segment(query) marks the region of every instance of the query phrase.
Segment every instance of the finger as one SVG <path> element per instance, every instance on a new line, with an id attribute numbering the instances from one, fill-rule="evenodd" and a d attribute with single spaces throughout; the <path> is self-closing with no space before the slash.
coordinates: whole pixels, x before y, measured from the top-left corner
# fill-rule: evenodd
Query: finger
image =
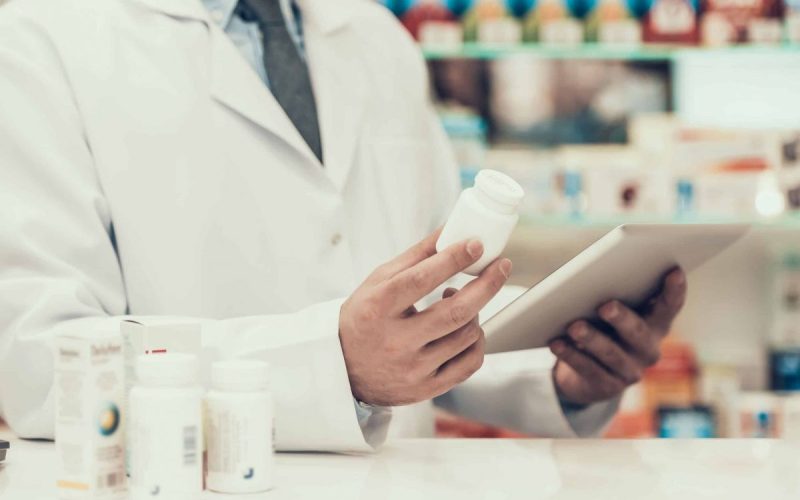
<path id="1" fill-rule="evenodd" d="M 481 309 L 493 298 L 506 282 L 511 271 L 512 265 L 509 259 L 499 259 L 490 264 L 478 277 L 470 282 L 456 294 L 440 301 L 429 307 L 410 320 L 415 322 L 413 331 L 420 331 L 421 340 L 427 343 L 443 336 L 465 325 L 478 315 Z"/>
<path id="2" fill-rule="evenodd" d="M 423 355 L 426 363 L 431 367 L 431 371 L 437 370 L 444 364 L 464 351 L 478 341 L 483 334 L 477 316 L 472 321 L 455 331 L 428 344 L 423 349 Z"/>
<path id="3" fill-rule="evenodd" d="M 626 385 L 621 379 L 613 375 L 589 356 L 562 340 L 555 340 L 550 345 L 550 349 L 556 357 L 574 370 L 580 377 L 585 389 L 580 391 L 592 396 L 595 400 L 608 395 L 617 394 L 625 389 Z"/>
<path id="4" fill-rule="evenodd" d="M 375 269 L 365 281 L 365 283 L 376 284 L 386 280 L 403 270 L 407 269 L 424 260 L 436 254 L 436 248 L 435 246 L 441 232 L 442 226 L 434 232 L 393 259 Z"/>
<path id="5" fill-rule="evenodd" d="M 473 374 L 480 369 L 483 363 L 485 350 L 485 338 L 482 334 L 477 341 L 465 350 L 441 366 L 437 371 L 434 377 L 436 388 L 433 398 L 446 392 L 456 385 L 465 381 Z"/>
<path id="6" fill-rule="evenodd" d="M 568 335 L 573 341 L 577 348 L 587 353 L 605 367 L 607 371 L 623 380 L 628 385 L 636 383 L 641 379 L 642 372 L 639 363 L 618 344 L 605 334 L 583 321 L 573 324 L 568 330 Z"/>
<path id="7" fill-rule="evenodd" d="M 613 327 L 630 352 L 648 366 L 656 362 L 659 355 L 659 344 L 661 337 L 660 332 L 651 327 L 639 314 L 618 301 L 612 301 L 602 306 L 598 312 L 603 320 Z"/>
<path id="8" fill-rule="evenodd" d="M 663 288 L 660 294 L 656 298 L 649 313 L 645 318 L 648 323 L 664 335 L 668 333 L 671 326 L 672 322 L 682 308 L 685 302 L 687 290 L 687 283 L 685 273 L 679 268 L 670 272 L 665 279 Z"/>
<path id="9" fill-rule="evenodd" d="M 389 306 L 389 313 L 395 313 L 401 311 L 420 300 L 456 274 L 470 266 L 480 258 L 483 253 L 483 244 L 478 240 L 474 239 L 455 244 L 407 269 L 400 272 L 380 285 L 378 293 L 382 295 Z"/>

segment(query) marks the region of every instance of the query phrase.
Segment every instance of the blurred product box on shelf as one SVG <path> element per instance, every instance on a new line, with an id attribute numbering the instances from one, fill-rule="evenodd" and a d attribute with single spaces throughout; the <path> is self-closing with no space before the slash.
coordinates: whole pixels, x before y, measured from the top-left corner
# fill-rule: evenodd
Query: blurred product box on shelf
<path id="1" fill-rule="evenodd" d="M 785 0 L 784 5 L 784 20 L 786 36 L 786 40 L 791 43 L 800 43 L 800 0 Z"/>
<path id="2" fill-rule="evenodd" d="M 643 156 L 655 159 L 661 165 L 666 165 L 674 177 L 678 201 L 676 214 L 680 216 L 695 215 L 728 218 L 772 217 L 782 214 L 794 188 L 800 204 L 800 168 L 796 168 L 797 156 L 795 132 L 697 129 L 683 127 L 675 118 L 668 115 L 651 114 L 632 119 L 629 125 L 629 135 L 633 146 L 641 151 Z"/>
<path id="3" fill-rule="evenodd" d="M 464 42 L 513 45 L 525 42 L 538 42 L 543 44 L 573 46 L 585 42 L 634 46 L 643 42 L 651 44 L 724 46 L 745 43 L 763 45 L 800 42 L 800 0 L 520 0 L 378 0 L 393 12 L 420 43 L 429 49 L 458 50 Z"/>
<path id="4" fill-rule="evenodd" d="M 523 36 L 521 23 L 509 7 L 513 4 L 518 4 L 517 11 L 522 10 L 523 16 L 531 6 L 532 2 L 526 7 L 527 2 L 521 1 L 516 2 L 501 0 L 475 0 L 465 14 L 463 18 L 465 41 L 472 42 L 478 42 L 486 44 L 517 44 L 523 42 Z"/>
<path id="5" fill-rule="evenodd" d="M 564 191 L 558 186 L 559 176 L 557 167 L 554 163 L 552 154 L 546 151 L 540 151 L 511 147 L 490 148 L 487 152 L 485 162 L 486 168 L 502 171 L 516 180 L 527 194 L 523 200 L 520 211 L 522 217 L 538 217 L 561 214 L 566 212 L 563 196 L 558 195 Z"/>
<path id="6" fill-rule="evenodd" d="M 775 394 L 768 392 L 743 392 L 740 397 L 740 436 L 743 438 L 772 438 L 779 437 L 778 424 L 778 418 L 780 406 L 780 398 Z"/>
<path id="7" fill-rule="evenodd" d="M 796 131 L 759 131 L 700 129 L 686 128 L 670 114 L 654 113 L 634 117 L 627 126 L 631 145 L 573 145 L 552 149 L 537 149 L 524 145 L 488 146 L 488 123 L 484 118 L 467 108 L 452 106 L 441 109 L 442 121 L 452 141 L 461 170 L 463 185 L 470 186 L 478 170 L 487 167 L 487 158 L 492 157 L 490 168 L 506 172 L 525 185 L 526 191 L 534 193 L 522 208 L 523 217 L 562 216 L 599 219 L 631 216 L 637 220 L 690 220 L 708 218 L 724 221 L 735 220 L 769 219 L 800 208 L 800 133 Z"/>
<path id="8" fill-rule="evenodd" d="M 741 391 L 741 382 L 737 367 L 732 365 L 704 364 L 701 369 L 700 384 L 700 402 L 712 408 L 714 412 L 717 437 L 737 437 L 739 433 L 739 395 Z"/>
<path id="9" fill-rule="evenodd" d="M 800 391 L 800 347 L 793 348 L 771 348 L 769 355 L 770 385 L 770 390 L 783 392 L 794 391 Z"/>
<path id="10" fill-rule="evenodd" d="M 794 210 L 800 209 L 800 132 L 796 131 L 781 132 L 776 135 L 780 150 L 779 179 L 786 196 L 787 209 Z"/>
<path id="11" fill-rule="evenodd" d="M 654 412 L 645 406 L 643 384 L 639 383 L 628 388 L 624 393 L 621 399 L 619 409 L 617 413 L 603 435 L 606 438 L 628 439 L 637 438 L 651 438 L 655 436 Z"/>
<path id="12" fill-rule="evenodd" d="M 796 440 L 800 439 L 800 395 L 794 394 L 786 394 L 781 399 L 781 415 L 780 436 L 785 439 L 789 439 Z"/>
<path id="13" fill-rule="evenodd" d="M 619 410 L 603 437 L 611 438 L 641 438 L 652 437 L 675 438 L 779 438 L 800 439 L 800 394 L 785 390 L 769 391 L 742 391 L 740 367 L 733 365 L 707 364 L 698 367 L 693 350 L 687 343 L 669 337 L 664 349 L 662 360 L 646 372 L 642 382 L 628 389 L 622 399 Z M 800 365 L 800 350 L 794 350 L 789 369 L 795 377 L 800 371 L 795 364 Z"/>
<path id="14" fill-rule="evenodd" d="M 452 106 L 439 109 L 440 119 L 453 147 L 456 158 L 460 168 L 462 186 L 466 188 L 472 186 L 478 171 L 484 168 L 487 145 L 487 124 L 483 118 L 468 108 Z"/>
<path id="15" fill-rule="evenodd" d="M 653 0 L 643 19 L 643 38 L 645 42 L 652 43 L 685 44 L 697 44 L 699 37 L 699 0 Z"/>
<path id="16" fill-rule="evenodd" d="M 551 45 L 572 46 L 581 44 L 584 40 L 584 27 L 582 22 L 577 16 L 586 12 L 574 12 L 573 7 L 582 7 L 584 3 L 572 2 L 565 0 L 539 0 L 529 14 L 524 23 L 525 39 Z"/>
<path id="17" fill-rule="evenodd" d="M 701 24 L 702 42 L 706 45 L 717 46 L 748 42 L 762 44 L 777 44 L 782 41 L 783 29 L 781 18 L 782 0 L 705 0 Z"/>
<path id="18" fill-rule="evenodd" d="M 459 23 L 447 21 L 431 21 L 422 24 L 419 29 L 418 37 L 421 44 L 428 49 L 449 50 L 457 50 L 463 45 L 463 31 L 462 27 Z"/>
<path id="19" fill-rule="evenodd" d="M 644 4 L 644 2 L 631 2 L 624 0 L 598 0 L 588 15 L 586 22 L 586 41 L 617 45 L 639 45 L 642 41 L 642 27 L 639 19 L 644 12 L 633 12 L 633 8 Z"/>
<path id="20" fill-rule="evenodd" d="M 661 406 L 684 407 L 690 407 L 698 401 L 698 388 L 699 366 L 693 349 L 687 342 L 671 336 L 663 344 L 661 358 L 658 363 L 646 371 L 643 379 L 644 397 L 644 404 L 646 408 L 655 409 Z"/>
<path id="21" fill-rule="evenodd" d="M 668 216 L 674 212 L 673 191 L 671 187 L 671 174 L 664 168 L 644 166 L 640 153 L 635 149 L 627 146 L 567 146 L 560 149 L 558 155 L 558 164 L 565 172 L 580 172 L 582 191 L 585 198 L 586 214 L 593 216 L 613 216 L 629 214 L 640 214 L 660 216 Z"/>
<path id="22" fill-rule="evenodd" d="M 771 318 L 769 342 L 773 349 L 800 349 L 800 253 L 793 250 L 781 253 L 775 258 L 771 267 L 771 301 Z M 773 382 L 773 390 L 788 390 L 784 387 L 776 387 Z M 800 366 L 798 366 L 798 382 L 800 384 Z M 796 390 L 800 390 L 799 384 Z"/>
<path id="23" fill-rule="evenodd" d="M 456 15 L 442 2 L 438 0 L 380 0 L 382 4 L 395 14 L 412 36 L 423 44 L 427 42 L 437 45 L 453 42 L 452 38 L 456 38 L 459 46 L 461 42 L 461 29 Z M 423 38 L 424 34 L 428 39 Z"/>
<path id="24" fill-rule="evenodd" d="M 700 438 L 710 438 L 717 437 L 715 419 L 713 410 L 709 406 L 701 405 L 694 405 L 687 407 L 663 406 L 657 409 L 658 437 L 665 438 L 693 439 Z"/>
<path id="25" fill-rule="evenodd" d="M 680 120 L 673 114 L 669 113 L 639 113 L 629 118 L 627 132 L 630 145 L 640 152 L 644 161 L 650 166 L 672 168 L 674 164 L 673 158 L 675 145 L 680 140 L 681 128 Z"/>

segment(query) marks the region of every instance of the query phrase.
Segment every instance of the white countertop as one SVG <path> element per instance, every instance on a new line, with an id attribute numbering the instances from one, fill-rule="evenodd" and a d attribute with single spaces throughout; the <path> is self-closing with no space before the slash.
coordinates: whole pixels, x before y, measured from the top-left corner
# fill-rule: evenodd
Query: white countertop
<path id="1" fill-rule="evenodd" d="M 327 454 L 278 454 L 275 489 L 268 493 L 254 496 L 226 496 L 207 493 L 203 498 L 272 499 L 438 499 L 638 499 L 726 499 L 779 500 L 800 498 L 800 442 L 765 440 L 651 440 L 634 441 L 587 440 L 399 440 L 372 456 L 350 456 Z M 55 453 L 53 443 L 13 440 L 6 464 L 0 467 L 0 500 L 35 500 L 56 498 L 54 483 Z M 0 430 L 0 438 L 9 439 L 8 431 Z"/>

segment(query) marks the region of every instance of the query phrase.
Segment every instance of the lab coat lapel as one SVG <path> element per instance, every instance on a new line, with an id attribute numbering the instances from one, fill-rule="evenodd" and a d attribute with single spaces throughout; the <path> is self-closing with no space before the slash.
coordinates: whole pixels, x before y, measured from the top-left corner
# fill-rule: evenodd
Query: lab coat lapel
<path id="1" fill-rule="evenodd" d="M 213 98 L 281 139 L 316 166 L 321 167 L 318 160 L 285 112 L 264 83 L 223 31 L 215 25 L 211 25 L 212 47 L 211 66 L 212 64 L 211 93 Z"/>
<path id="2" fill-rule="evenodd" d="M 368 92 L 367 78 L 360 56 L 363 49 L 347 25 L 341 10 L 335 14 L 327 15 L 330 5 L 337 2 L 310 0 L 302 0 L 297 2 L 303 10 L 307 56 L 316 99 L 322 137 L 324 155 L 327 173 L 338 190 L 343 190 L 349 173 L 354 164 L 364 121 Z"/>
<path id="3" fill-rule="evenodd" d="M 272 133 L 318 167 L 320 166 L 318 160 L 277 101 L 258 75 L 243 57 L 233 43 L 217 25 L 209 19 L 207 10 L 200 0 L 132 0 L 150 9 L 178 19 L 186 19 L 204 22 L 209 30 L 211 41 L 211 76 L 210 93 L 213 98 L 257 125 Z"/>

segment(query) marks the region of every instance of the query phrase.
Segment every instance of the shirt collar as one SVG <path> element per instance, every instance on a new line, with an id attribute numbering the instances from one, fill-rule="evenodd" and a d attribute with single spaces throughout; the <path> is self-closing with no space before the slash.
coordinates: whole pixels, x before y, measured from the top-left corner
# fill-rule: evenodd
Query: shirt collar
<path id="1" fill-rule="evenodd" d="M 224 30 L 229 24 L 238 4 L 239 0 L 201 0 L 210 14 L 211 19 L 221 28 Z M 293 19 L 292 0 L 279 0 L 285 17 L 289 19 Z"/>
<path id="2" fill-rule="evenodd" d="M 238 0 L 201 0 L 210 14 L 211 19 L 221 28 L 224 29 L 228 26 L 238 3 Z"/>

